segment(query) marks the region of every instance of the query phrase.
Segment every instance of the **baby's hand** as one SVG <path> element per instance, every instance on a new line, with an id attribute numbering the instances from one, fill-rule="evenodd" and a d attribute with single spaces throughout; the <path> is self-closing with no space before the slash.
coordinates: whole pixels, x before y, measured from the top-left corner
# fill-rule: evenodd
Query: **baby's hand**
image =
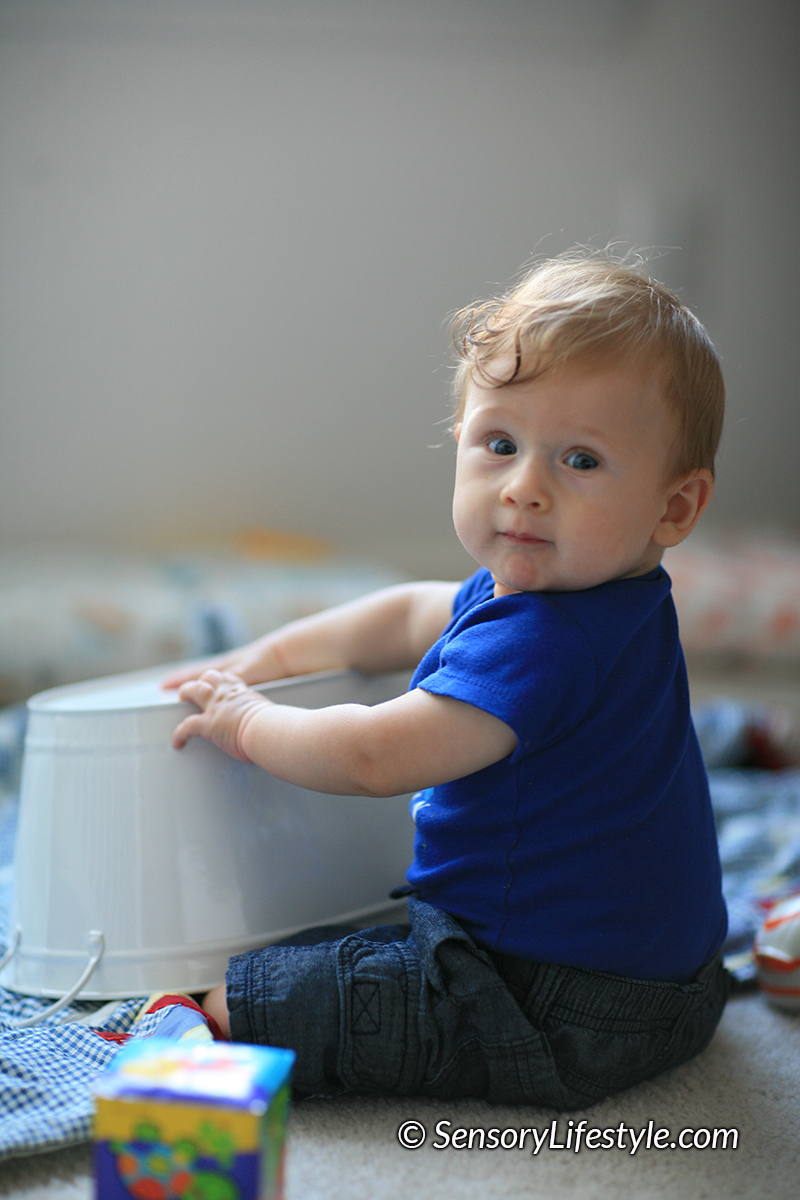
<path id="1" fill-rule="evenodd" d="M 291 673 L 271 639 L 264 638 L 211 659 L 183 664 L 161 681 L 161 687 L 166 690 L 180 689 L 187 682 L 200 680 L 209 670 L 226 673 L 232 673 L 248 684 L 263 683 L 285 677 Z M 185 699 L 195 699 L 186 695 Z"/>
<path id="2" fill-rule="evenodd" d="M 198 736 L 206 738 L 233 757 L 245 762 L 251 762 L 242 748 L 242 738 L 245 728 L 254 712 L 272 703 L 260 694 L 250 689 L 239 676 L 209 668 L 197 679 L 183 683 L 179 691 L 179 698 L 196 704 L 203 711 L 185 718 L 178 726 L 173 735 L 173 747 L 180 750 L 190 738 Z"/>

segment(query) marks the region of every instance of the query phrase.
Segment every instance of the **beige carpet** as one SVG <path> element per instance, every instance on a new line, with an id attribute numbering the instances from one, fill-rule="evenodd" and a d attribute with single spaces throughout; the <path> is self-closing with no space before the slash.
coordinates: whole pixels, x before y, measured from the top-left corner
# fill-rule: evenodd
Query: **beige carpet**
<path id="1" fill-rule="evenodd" d="M 800 1017 L 772 1010 L 758 993 L 732 999 L 712 1045 L 694 1062 L 582 1113 L 559 1118 L 554 1133 L 550 1111 L 490 1106 L 476 1102 L 446 1103 L 363 1099 L 305 1101 L 294 1106 L 290 1126 L 286 1200 L 446 1200 L 501 1197 L 505 1200 L 607 1200 L 796 1200 L 800 1192 Z M 0 1163 L 0 1195 L 29 1200 L 89 1200 L 93 1193 L 89 1148 L 84 1146 L 49 1155 Z M 736 1130 L 738 1144 L 704 1148 L 671 1149 L 669 1144 L 688 1128 L 702 1145 L 717 1130 Z M 445 1145 L 445 1133 L 466 1139 L 457 1129 L 497 1131 L 510 1148 L 479 1149 L 480 1133 L 473 1134 L 473 1149 Z M 398 1127 L 414 1120 L 427 1130 L 424 1146 L 404 1150 L 398 1142 Z M 597 1147 L 568 1148 L 582 1118 Z M 533 1134 L 527 1132 L 522 1151 L 516 1145 L 520 1129 L 534 1129 L 544 1144 L 535 1155 Z M 659 1135 L 667 1147 L 647 1146 L 648 1123 L 652 1121 L 651 1144 Z M 417 1127 L 409 1127 L 409 1139 L 419 1138 Z M 632 1134 L 642 1142 L 632 1154 Z"/>

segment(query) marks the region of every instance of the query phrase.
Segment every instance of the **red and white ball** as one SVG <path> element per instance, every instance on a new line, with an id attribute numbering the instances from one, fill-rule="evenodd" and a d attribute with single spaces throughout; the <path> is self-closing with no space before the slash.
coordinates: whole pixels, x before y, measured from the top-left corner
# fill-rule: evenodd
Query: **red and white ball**
<path id="1" fill-rule="evenodd" d="M 800 894 L 775 904 L 755 939 L 754 954 L 759 985 L 773 1004 L 780 1007 L 800 1012 Z"/>

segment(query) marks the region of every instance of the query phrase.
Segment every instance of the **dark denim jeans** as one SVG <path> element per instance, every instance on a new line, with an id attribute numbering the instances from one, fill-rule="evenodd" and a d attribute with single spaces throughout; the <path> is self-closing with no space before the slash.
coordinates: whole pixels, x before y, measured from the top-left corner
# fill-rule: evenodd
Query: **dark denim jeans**
<path id="1" fill-rule="evenodd" d="M 582 1108 L 688 1060 L 708 1044 L 720 1018 L 729 992 L 729 977 L 717 956 L 687 985 L 653 982 L 502 956 L 479 948 L 453 918 L 413 896 L 408 901 L 411 924 L 348 932 L 330 928 L 311 931 L 287 943 L 232 958 L 228 967 L 227 992 L 233 1040 L 292 1048 L 297 1054 L 293 1080 L 297 1095 L 333 1095 L 344 1092 L 421 1095 L 446 1099 L 477 1097 L 496 1103 L 523 1103 L 563 1110 Z"/>

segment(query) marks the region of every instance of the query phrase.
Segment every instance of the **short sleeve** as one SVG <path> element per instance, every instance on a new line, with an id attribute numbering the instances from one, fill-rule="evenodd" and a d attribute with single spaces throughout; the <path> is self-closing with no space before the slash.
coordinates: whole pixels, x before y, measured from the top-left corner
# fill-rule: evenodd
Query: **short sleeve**
<path id="1" fill-rule="evenodd" d="M 512 759 L 517 759 L 558 739 L 575 726 L 591 705 L 596 689 L 596 672 L 591 649 L 580 627 L 565 613 L 538 594 L 520 593 L 479 602 L 454 621 L 437 647 L 437 662 L 428 664 L 433 668 L 416 683 L 422 690 L 467 702 L 499 718 L 512 728 L 519 742 Z"/>

